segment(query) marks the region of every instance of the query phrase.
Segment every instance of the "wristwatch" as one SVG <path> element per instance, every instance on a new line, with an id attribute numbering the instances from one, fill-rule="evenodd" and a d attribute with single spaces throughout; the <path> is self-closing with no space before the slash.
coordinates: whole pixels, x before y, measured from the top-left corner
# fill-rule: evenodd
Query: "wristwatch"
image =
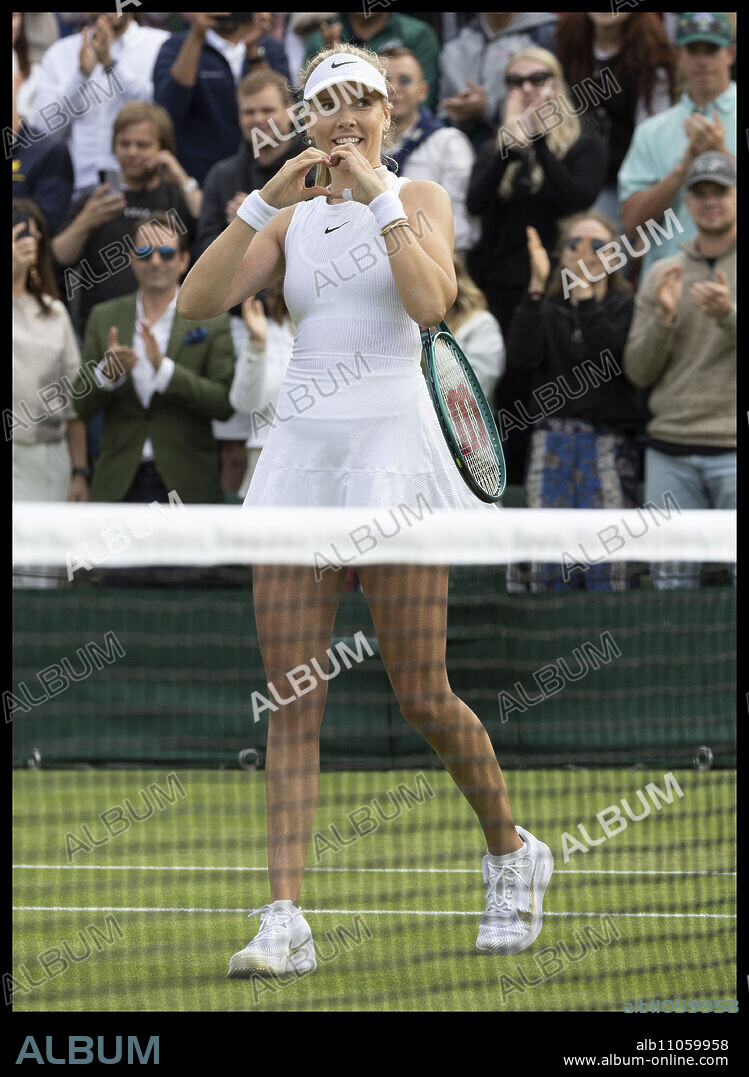
<path id="1" fill-rule="evenodd" d="M 92 472 L 90 467 L 73 467 L 71 477 L 76 477 L 77 475 L 81 475 L 88 481 L 90 480 Z"/>
<path id="2" fill-rule="evenodd" d="M 262 45 L 256 45 L 255 55 L 250 55 L 248 51 L 247 55 L 247 59 L 251 62 L 256 62 L 265 58 L 265 47 Z"/>
<path id="3" fill-rule="evenodd" d="M 194 177 L 190 177 L 182 187 L 182 191 L 184 194 L 188 194 L 195 190 L 199 189 L 199 185 L 198 181 Z"/>

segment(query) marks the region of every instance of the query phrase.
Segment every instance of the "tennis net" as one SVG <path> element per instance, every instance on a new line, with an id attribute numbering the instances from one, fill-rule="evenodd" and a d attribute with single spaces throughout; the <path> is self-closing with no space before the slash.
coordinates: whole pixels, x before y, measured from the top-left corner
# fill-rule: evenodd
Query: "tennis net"
<path id="1" fill-rule="evenodd" d="M 233 506 L 17 505 L 14 522 L 15 680 L 3 703 L 13 730 L 15 778 L 15 962 L 6 990 L 16 1010 L 621 1010 L 643 999 L 735 999 L 735 513 L 684 511 L 665 503 L 636 510 L 519 510 L 442 513 L 423 504 L 387 509 L 240 509 Z M 488 808 L 497 754 L 515 823 L 551 847 L 556 866 L 544 900 L 544 928 L 534 944 L 517 954 L 479 953 L 475 941 L 485 902 L 483 827 L 500 827 L 499 809 Z M 272 803 L 275 886 L 293 891 L 306 856 L 301 905 L 314 936 L 317 970 L 226 979 L 229 958 L 255 935 L 259 921 L 245 916 L 269 901 L 266 778 Z M 473 714 L 490 737 L 488 755 Z"/>

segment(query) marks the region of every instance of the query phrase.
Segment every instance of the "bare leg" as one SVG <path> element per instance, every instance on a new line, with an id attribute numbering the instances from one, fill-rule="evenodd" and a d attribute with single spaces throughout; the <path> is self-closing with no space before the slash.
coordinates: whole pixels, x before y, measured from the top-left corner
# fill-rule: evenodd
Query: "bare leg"
<path id="1" fill-rule="evenodd" d="M 357 568 L 373 619 L 381 655 L 403 715 L 433 748 L 475 812 L 483 829 L 489 854 L 500 855 L 520 849 L 522 844 L 513 823 L 507 790 L 488 735 L 477 716 L 450 689 L 445 663 L 447 611 L 448 568 L 442 566 L 368 565 Z"/>
<path id="2" fill-rule="evenodd" d="M 315 674 L 316 688 L 297 696 L 287 674 L 317 659 L 321 670 L 328 673 L 328 650 L 345 576 L 343 572 L 325 574 L 317 583 L 312 569 L 297 566 L 259 565 L 253 567 L 253 593 L 259 644 L 267 678 L 282 699 L 292 699 L 288 704 L 278 704 L 269 688 L 268 698 L 278 709 L 270 713 L 265 767 L 268 847 L 268 868 L 272 901 L 288 899 L 299 905 L 307 849 L 316 811 L 319 788 L 319 736 L 328 684 Z M 303 671 L 297 671 L 300 689 L 306 688 Z"/>

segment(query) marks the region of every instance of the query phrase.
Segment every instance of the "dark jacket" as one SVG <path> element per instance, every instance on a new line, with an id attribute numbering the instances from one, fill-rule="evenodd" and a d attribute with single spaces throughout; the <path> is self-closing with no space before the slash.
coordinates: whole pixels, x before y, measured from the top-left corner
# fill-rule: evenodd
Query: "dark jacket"
<path id="1" fill-rule="evenodd" d="M 55 236 L 61 228 L 69 207 L 73 190 L 74 176 L 72 163 L 66 143 L 48 138 L 44 132 L 35 131 L 24 119 L 11 144 L 12 162 L 12 198 L 17 199 L 31 199 L 36 203 L 45 218 L 51 237 Z"/>
<path id="2" fill-rule="evenodd" d="M 601 303 L 592 298 L 574 305 L 560 295 L 538 301 L 531 299 L 526 291 L 514 312 L 507 347 L 507 363 L 533 370 L 533 393 L 554 382 L 557 396 L 550 387 L 536 397 L 537 401 L 549 397 L 544 409 L 546 414 L 561 418 L 575 418 L 618 433 L 637 433 L 644 429 L 647 416 L 643 401 L 645 395 L 635 389 L 623 373 L 623 353 L 634 309 L 634 298 L 631 293 L 610 289 Z"/>
<path id="3" fill-rule="evenodd" d="M 601 138 L 608 148 L 608 165 L 605 185 L 616 186 L 618 174 L 632 139 L 639 99 L 634 75 L 624 66 L 621 54 L 615 56 L 604 61 L 594 60 L 591 84 L 588 90 L 591 100 L 596 100 L 595 89 L 601 97 L 600 103 L 587 109 L 580 117 L 583 133 Z M 611 77 L 621 89 L 617 93 L 611 89 Z M 601 72 L 608 69 L 610 73 L 604 82 Z"/>
<path id="4" fill-rule="evenodd" d="M 174 374 L 165 393 L 155 392 L 148 408 L 144 409 L 129 372 L 121 385 L 109 390 L 95 386 L 92 370 L 107 352 L 110 326 L 117 328 L 121 345 L 132 346 L 136 311 L 136 293 L 95 306 L 89 317 L 83 351 L 83 366 L 74 385 L 74 406 L 80 418 L 87 421 L 103 410 L 104 422 L 100 454 L 96 464 L 90 491 L 91 501 L 123 501 L 140 465 L 145 439 L 152 439 L 155 468 L 168 491 L 176 490 L 183 503 L 222 503 L 218 453 L 211 420 L 226 420 L 232 413 L 229 397 L 235 362 L 228 315 L 191 323 L 175 312 L 167 353 L 175 362 Z"/>
<path id="5" fill-rule="evenodd" d="M 169 112 L 174 122 L 178 157 L 184 169 L 202 185 L 211 166 L 235 152 L 240 134 L 235 81 L 230 66 L 222 54 L 208 44 L 204 44 L 200 58 L 195 86 L 184 87 L 172 78 L 170 72 L 187 34 L 174 35 L 165 41 L 157 57 L 153 73 L 154 101 Z M 288 79 L 289 75 L 284 47 L 273 37 L 266 35 L 259 39 L 270 67 Z M 245 59 L 241 76 L 250 73 L 254 66 Z"/>
<path id="6" fill-rule="evenodd" d="M 218 162 L 210 169 L 203 186 L 203 203 L 193 250 L 193 258 L 197 259 L 227 226 L 225 206 L 239 190 L 248 193 L 263 188 L 270 178 L 275 175 L 287 160 L 297 156 L 307 148 L 300 134 L 294 133 L 294 137 L 286 143 L 284 153 L 267 167 L 263 167 L 253 153 L 252 146 L 243 139 L 239 151 L 232 156 Z"/>
<path id="7" fill-rule="evenodd" d="M 580 137 L 561 159 L 554 157 L 543 136 L 533 141 L 536 161 L 544 170 L 545 182 L 534 195 L 523 189 L 519 173 L 512 198 L 499 199 L 498 188 L 507 167 L 514 160 L 522 160 L 525 155 L 510 145 L 501 152 L 494 139 L 483 147 L 473 168 L 466 199 L 467 212 L 481 217 L 481 236 L 469 259 L 469 273 L 485 292 L 504 287 L 525 288 L 530 276 L 526 227 L 533 226 L 538 232 L 542 243 L 547 250 L 553 250 L 557 239 L 557 222 L 563 217 L 591 206 L 600 192 L 606 173 L 606 149 L 598 138 Z"/>

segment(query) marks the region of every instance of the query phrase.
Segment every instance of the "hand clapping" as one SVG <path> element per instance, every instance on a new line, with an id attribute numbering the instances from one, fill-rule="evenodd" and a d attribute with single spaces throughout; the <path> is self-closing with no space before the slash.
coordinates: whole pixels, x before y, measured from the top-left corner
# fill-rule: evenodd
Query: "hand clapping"
<path id="1" fill-rule="evenodd" d="M 723 317 L 730 312 L 732 305 L 728 278 L 722 270 L 716 269 L 717 282 L 712 281 L 696 282 L 689 290 L 690 299 L 708 316 L 718 319 Z"/>

